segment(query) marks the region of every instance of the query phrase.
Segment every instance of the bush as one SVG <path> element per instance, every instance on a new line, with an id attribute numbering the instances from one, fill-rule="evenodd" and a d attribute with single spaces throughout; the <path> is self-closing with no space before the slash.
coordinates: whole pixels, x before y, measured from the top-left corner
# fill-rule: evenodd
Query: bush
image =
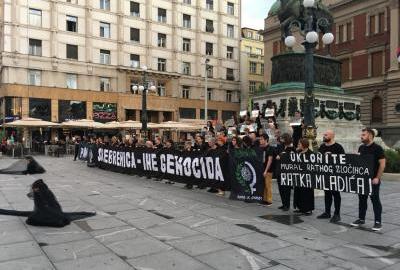
<path id="1" fill-rule="evenodd" d="M 400 149 L 396 150 L 387 150 L 385 151 L 386 161 L 386 167 L 385 172 L 390 173 L 400 173 Z"/>

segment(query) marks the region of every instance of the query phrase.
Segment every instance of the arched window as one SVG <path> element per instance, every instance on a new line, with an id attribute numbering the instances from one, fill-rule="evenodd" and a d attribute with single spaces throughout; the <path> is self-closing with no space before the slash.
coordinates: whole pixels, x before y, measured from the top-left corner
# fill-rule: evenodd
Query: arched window
<path id="1" fill-rule="evenodd" d="M 372 100 L 372 113 L 371 117 L 372 123 L 382 123 L 383 121 L 383 102 L 381 97 L 375 96 Z"/>

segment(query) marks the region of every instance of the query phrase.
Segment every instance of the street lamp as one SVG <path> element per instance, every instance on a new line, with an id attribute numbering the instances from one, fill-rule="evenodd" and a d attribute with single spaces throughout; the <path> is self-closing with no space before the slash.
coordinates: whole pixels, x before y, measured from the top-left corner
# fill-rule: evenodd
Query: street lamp
<path id="1" fill-rule="evenodd" d="M 205 106 L 204 112 L 205 118 L 205 122 L 207 125 L 208 117 L 208 71 L 210 68 L 210 66 L 208 64 L 210 60 L 211 59 L 207 58 L 205 60 L 205 87 L 204 92 L 205 98 L 205 102 L 204 106 Z"/>
<path id="2" fill-rule="evenodd" d="M 156 87 L 154 85 L 150 85 L 150 81 L 148 81 L 147 76 L 147 66 L 142 66 L 141 71 L 142 69 L 142 85 L 134 85 L 131 89 L 133 93 L 137 93 L 142 94 L 142 113 L 141 122 L 142 126 L 141 130 L 143 138 L 147 138 L 148 131 L 147 124 L 148 120 L 147 115 L 147 94 L 148 90 L 155 92 L 156 91 Z"/>
<path id="3" fill-rule="evenodd" d="M 304 13 L 303 17 L 292 20 L 287 26 L 285 33 L 289 33 L 284 38 L 285 45 L 290 48 L 294 47 L 296 43 L 296 38 L 291 34 L 291 30 L 295 27 L 305 39 L 302 43 L 305 48 L 305 58 L 304 62 L 305 66 L 305 87 L 304 110 L 304 124 L 307 129 L 305 136 L 314 142 L 316 134 L 315 117 L 314 113 L 315 101 L 313 90 L 314 90 L 314 51 L 319 38 L 319 33 L 323 33 L 322 42 L 328 46 L 334 42 L 334 35 L 329 31 L 332 25 L 331 18 L 319 15 L 323 13 L 314 12 L 319 8 L 315 6 L 315 0 L 304 0 L 303 3 L 304 9 Z"/>

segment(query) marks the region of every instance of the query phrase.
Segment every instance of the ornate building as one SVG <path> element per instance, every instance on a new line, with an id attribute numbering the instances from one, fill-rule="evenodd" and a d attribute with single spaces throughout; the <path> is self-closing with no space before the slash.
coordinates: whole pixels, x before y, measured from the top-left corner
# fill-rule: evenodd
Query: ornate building
<path id="1" fill-rule="evenodd" d="M 397 51 L 399 47 L 400 18 L 399 0 L 369 0 L 361 1 L 339 0 L 321 0 L 328 6 L 334 17 L 335 23 L 333 29 L 336 41 L 329 47 L 319 46 L 317 52 L 321 55 L 330 54 L 342 62 L 341 71 L 342 87 L 346 93 L 355 94 L 363 98 L 361 105 L 361 118 L 363 125 L 379 129 L 386 144 L 393 145 L 400 139 L 400 76 L 399 63 L 397 57 Z M 265 20 L 264 40 L 265 52 L 265 81 L 270 83 L 272 70 L 271 57 L 286 51 L 285 44 L 281 40 L 281 35 L 277 13 L 281 4 L 278 0 L 271 9 L 268 16 Z M 300 45 L 294 50 L 303 50 Z"/>
<path id="2" fill-rule="evenodd" d="M 26 1 L 2 0 L 0 8 L 1 77 L 0 94 L 0 120 L 10 121 L 16 118 L 29 116 L 57 122 L 73 118 L 87 118 L 100 121 L 140 119 L 141 107 L 141 93 L 131 93 L 132 86 L 142 82 L 142 66 L 147 66 L 148 76 L 158 92 L 149 94 L 148 101 L 149 121 L 156 122 L 183 118 L 194 119 L 204 118 L 205 60 L 209 58 L 208 83 L 208 113 L 210 119 L 227 119 L 239 109 L 240 91 L 239 77 L 241 24 L 240 20 L 241 0 L 181 0 L 175 1 L 153 0 L 63 0 L 58 1 L 48 0 Z"/>
<path id="3" fill-rule="evenodd" d="M 247 109 L 248 103 L 249 98 L 256 92 L 260 90 L 264 89 L 264 47 L 263 36 L 259 34 L 257 30 L 249 28 L 242 28 L 241 37 L 241 61 L 240 70 L 241 92 L 241 109 Z"/>

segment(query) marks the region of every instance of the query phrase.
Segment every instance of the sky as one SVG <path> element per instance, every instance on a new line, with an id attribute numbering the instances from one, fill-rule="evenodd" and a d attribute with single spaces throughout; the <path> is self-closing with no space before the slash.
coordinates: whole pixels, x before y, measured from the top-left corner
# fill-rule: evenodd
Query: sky
<path id="1" fill-rule="evenodd" d="M 247 27 L 257 29 L 263 29 L 264 20 L 267 16 L 269 10 L 275 1 L 276 0 L 242 0 L 242 27 Z"/>

